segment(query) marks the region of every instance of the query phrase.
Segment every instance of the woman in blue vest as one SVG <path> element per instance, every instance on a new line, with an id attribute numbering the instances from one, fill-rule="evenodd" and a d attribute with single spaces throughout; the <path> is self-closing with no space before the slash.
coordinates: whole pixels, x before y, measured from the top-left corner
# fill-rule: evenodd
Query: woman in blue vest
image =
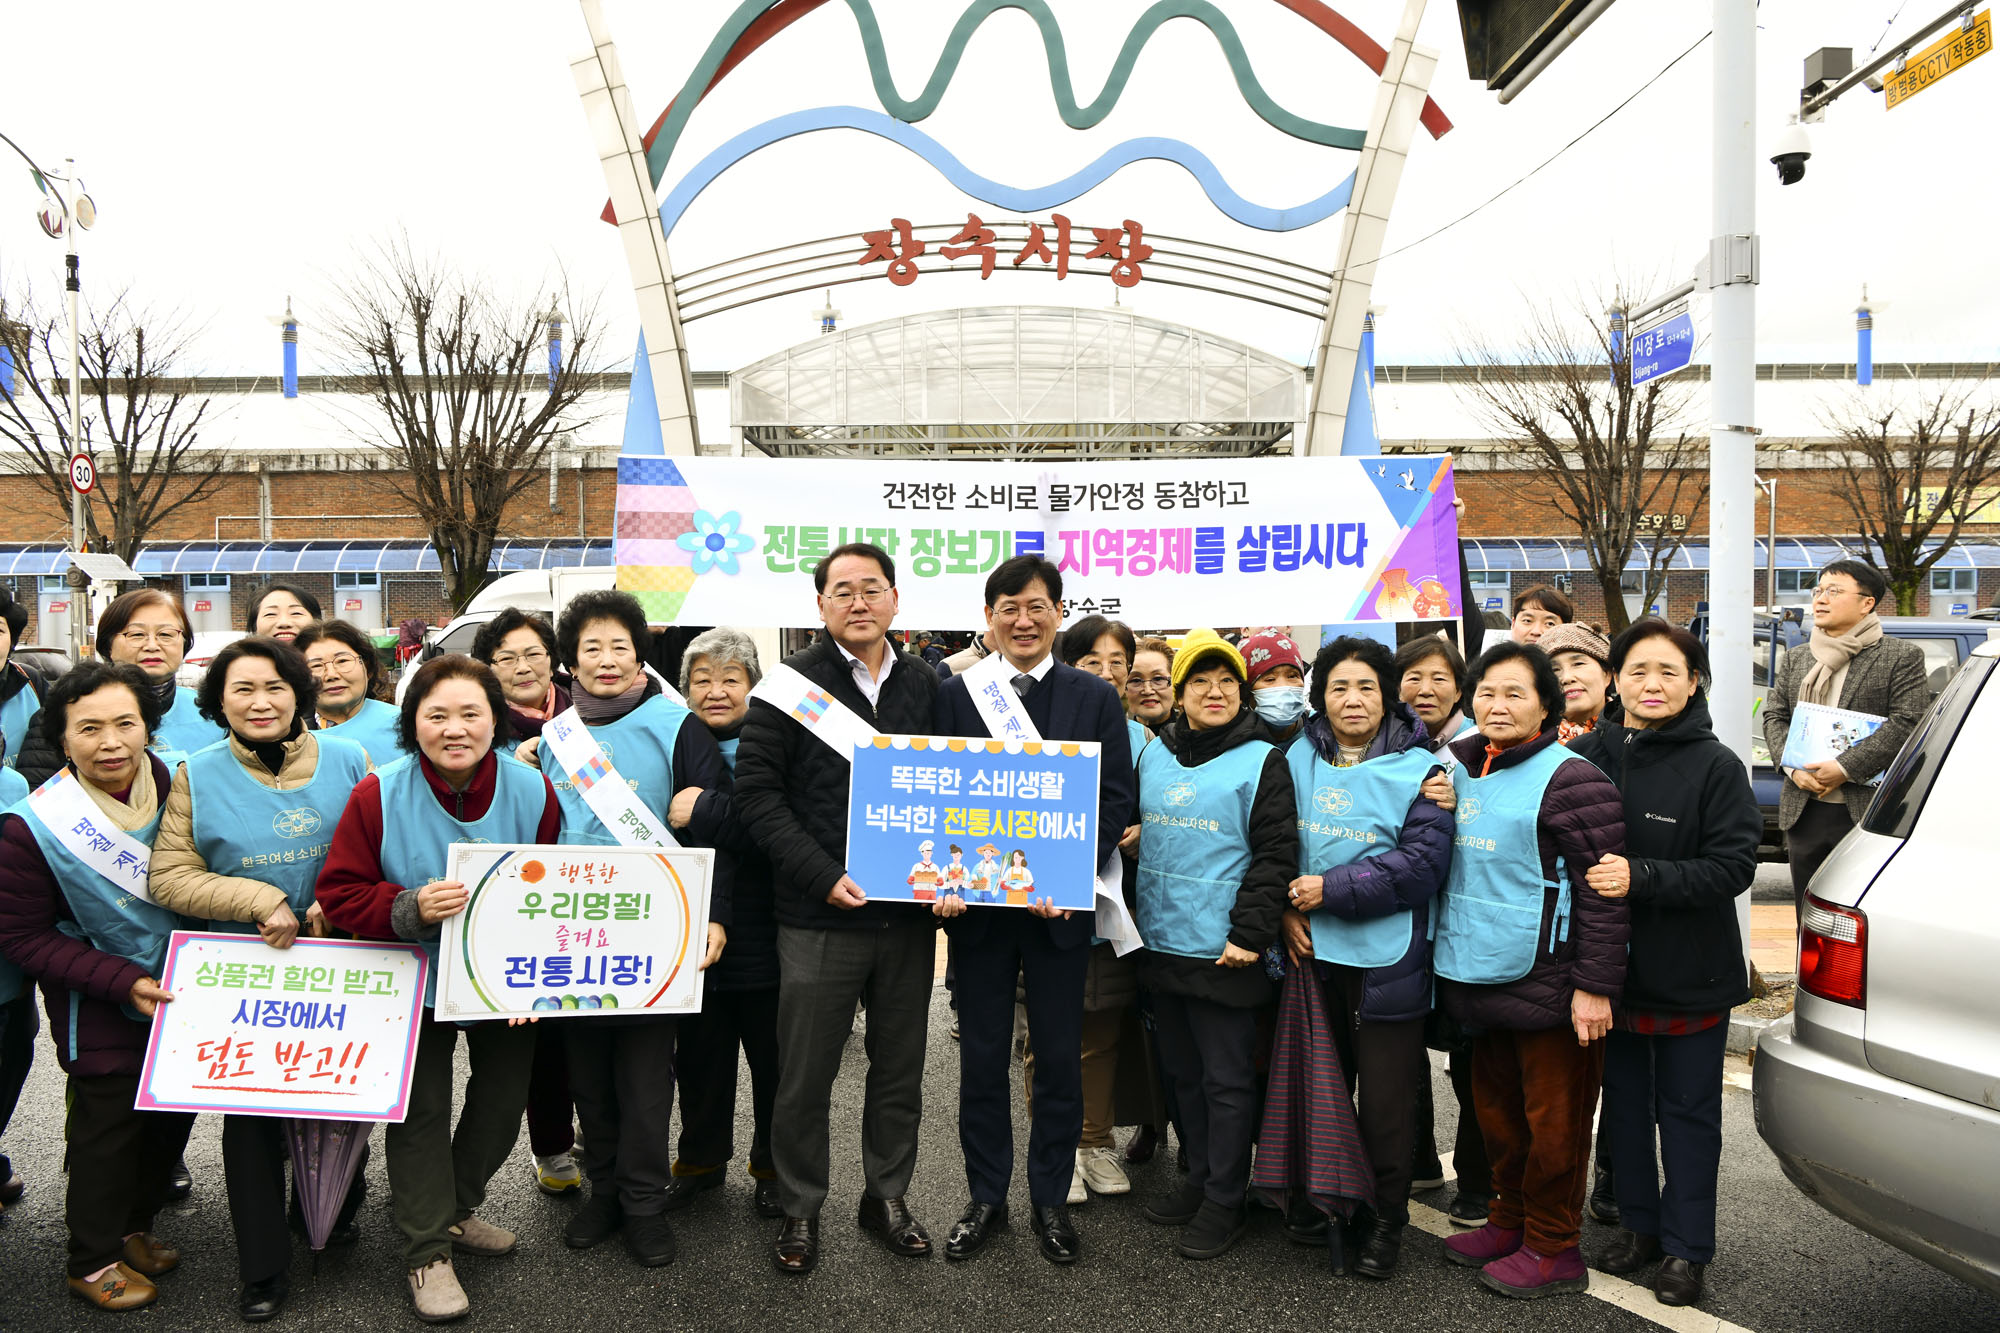
<path id="1" fill-rule="evenodd" d="M 431 951 L 433 972 L 417 1043 L 406 1119 L 385 1129 L 386 1163 L 411 1300 L 419 1319 L 435 1323 L 464 1316 L 471 1308 L 452 1266 L 453 1251 L 489 1256 L 512 1252 L 516 1236 L 476 1215 L 492 1176 L 508 1157 L 518 1136 L 534 1048 L 533 1030 L 515 1020 L 457 1025 L 434 1014 L 437 949 L 444 920 L 463 911 L 470 897 L 463 882 L 448 880 L 448 848 L 453 842 L 555 843 L 561 828 L 561 807 L 545 779 L 525 765 L 501 761 L 494 746 L 507 737 L 503 698 L 490 670 L 467 656 L 452 654 L 425 663 L 413 676 L 400 710 L 405 756 L 361 780 L 342 814 L 316 890 L 329 925 L 363 939 L 417 941 Z M 451 1121 L 456 1045 L 463 1034 L 471 1070 L 456 1128 Z"/>
<path id="2" fill-rule="evenodd" d="M 49 682 L 13 654 L 29 619 L 29 609 L 0 588 L 0 766 L 18 771 L 32 790 L 61 766 L 60 753 L 53 751 L 43 739 L 38 718 Z"/>
<path id="3" fill-rule="evenodd" d="M 186 756 L 223 738 L 225 732 L 200 714 L 196 690 L 178 684 L 178 675 L 192 637 L 192 627 L 180 599 L 158 588 L 140 588 L 117 597 L 99 617 L 95 644 L 101 657 L 138 666 L 152 685 L 163 712 L 154 734 L 154 746 L 171 772 Z"/>
<path id="4" fill-rule="evenodd" d="M 499 750 L 511 757 L 524 741 L 538 737 L 547 722 L 571 708 L 570 695 L 556 677 L 557 644 L 554 628 L 545 616 L 510 607 L 504 609 L 478 629 L 470 655 L 492 668 L 505 698 L 510 738 Z M 536 1046 L 526 1114 L 535 1183 L 541 1192 L 556 1198 L 581 1190 L 583 1179 L 575 1154 L 574 1105 L 568 1087 L 567 1024 L 551 1022 L 536 1025 Z"/>
<path id="5" fill-rule="evenodd" d="M 69 1235 L 67 1275 L 70 1291 L 97 1308 L 121 1310 L 148 1304 L 158 1296 L 153 1279 L 175 1268 L 181 1256 L 151 1232 L 194 1120 L 191 1114 L 134 1110 L 152 1015 L 171 996 L 158 985 L 170 933 L 185 923 L 144 896 L 144 865 L 158 828 L 168 771 L 146 748 L 160 712 L 144 673 L 129 665 L 93 660 L 80 664 L 49 688 L 42 713 L 46 737 L 67 759 L 60 775 L 0 816 L 0 956 L 40 982 L 58 1061 L 68 1076 L 66 1135 L 70 1151 L 65 1214 Z"/>
<path id="6" fill-rule="evenodd" d="M 1294 965 L 1315 965 L 1343 1068 L 1358 1087 L 1358 1123 L 1375 1175 L 1375 1216 L 1352 1267 L 1365 1277 L 1386 1277 L 1395 1268 L 1408 1212 L 1419 1087 L 1429 1079 L 1424 1030 L 1431 1003 L 1429 932 L 1431 901 L 1442 887 L 1451 857 L 1452 817 L 1421 792 L 1426 778 L 1440 769 L 1412 712 L 1395 696 L 1396 676 L 1392 651 L 1376 640 L 1341 636 L 1321 649 L 1311 669 L 1317 705 L 1288 754 L 1295 795 L 1300 843 L 1299 875 L 1289 886 L 1284 936 Z"/>
<path id="7" fill-rule="evenodd" d="M 1137 922 L 1147 946 L 1140 963 L 1141 979 L 1152 995 L 1161 1065 L 1175 1092 L 1189 1171 L 1183 1185 L 1143 1209 L 1148 1221 L 1182 1227 L 1175 1247 L 1185 1258 L 1209 1259 L 1227 1252 L 1246 1226 L 1245 1196 L 1258 1101 L 1255 1010 L 1270 998 L 1271 984 L 1258 959 L 1277 937 L 1288 886 L 1297 873 L 1298 841 L 1291 777 L 1268 727 L 1246 703 L 1245 667 L 1239 652 L 1209 629 L 1189 633 L 1171 669 L 1178 716 L 1145 748 L 1138 766 L 1140 828 L 1137 853 Z"/>
<path id="8" fill-rule="evenodd" d="M 1502 1295 L 1529 1298 L 1587 1290 L 1588 1276 L 1579 1247 L 1582 1209 L 1590 1173 L 1591 1130 L 1613 1005 L 1624 985 L 1629 924 L 1625 903 L 1591 890 L 1584 879 L 1601 858 L 1623 853 L 1625 824 L 1618 792 L 1593 765 L 1558 744 L 1564 699 L 1548 657 L 1539 648 L 1509 640 L 1484 651 L 1468 673 L 1476 732 L 1452 743 L 1457 829 L 1448 885 L 1439 903 L 1433 957 L 1440 1001 L 1454 1019 L 1476 1033 L 1471 1057 L 1474 1100 L 1497 1191 L 1485 1226 L 1446 1240 L 1447 1259 L 1482 1269 L 1482 1283 Z"/>
<path id="9" fill-rule="evenodd" d="M 753 1207 L 763 1218 L 782 1218 L 771 1144 L 772 1120 L 777 1090 L 779 969 L 773 874 L 768 860 L 735 816 L 732 791 L 720 787 L 678 792 L 668 814 L 672 827 L 691 831 L 694 840 L 731 849 L 736 857 L 728 948 L 706 975 L 703 1011 L 679 1020 L 675 1070 L 681 1101 L 681 1133 L 667 1197 L 670 1211 L 690 1202 L 697 1193 L 722 1186 L 734 1149 L 739 1058 L 750 1070 L 753 1119 L 747 1169 L 754 1180 Z M 694 637 L 683 652 L 681 685 L 692 710 L 714 737 L 732 774 L 750 693 L 762 676 L 756 645 L 743 631 L 717 627 Z"/>
<path id="10" fill-rule="evenodd" d="M 288 949 L 298 934 L 325 935 L 324 918 L 314 902 L 314 885 L 341 810 L 369 767 L 360 745 L 303 727 L 314 706 L 316 682 L 296 648 L 272 639 L 255 637 L 237 640 L 220 650 L 203 682 L 198 701 L 203 716 L 226 729 L 227 737 L 190 755 L 172 780 L 151 865 L 148 887 L 157 902 L 178 914 L 208 921 L 210 930 L 259 934 L 271 947 Z M 286 1223 L 285 1164 L 289 1157 L 281 1121 L 271 1116 L 225 1115 L 222 1138 L 225 1181 L 239 1257 L 239 1314 L 250 1323 L 275 1318 L 286 1300 L 291 1249 Z M 352 1220 L 366 1186 L 359 1170 L 330 1239 L 350 1244 L 358 1234 Z"/>
<path id="11" fill-rule="evenodd" d="M 337 619 L 307 625 L 292 643 L 301 654 L 319 686 L 314 719 L 321 734 L 353 741 L 362 746 L 373 766 L 382 767 L 402 756 L 399 709 L 382 699 L 387 689 L 380 659 L 371 641 L 357 627 Z"/>
<path id="12" fill-rule="evenodd" d="M 257 592 L 249 609 L 246 625 L 248 634 L 273 638 L 289 644 L 309 625 L 320 620 L 322 615 L 319 601 L 312 593 L 293 583 L 273 581 Z"/>
<path id="13" fill-rule="evenodd" d="M 631 594 L 602 589 L 572 599 L 556 626 L 560 654 L 575 683 L 572 708 L 516 753 L 551 778 L 562 805 L 564 843 L 616 845 L 621 842 L 600 813 L 623 801 L 636 824 L 664 819 L 677 796 L 693 789 L 732 789 L 731 777 L 715 738 L 645 672 L 640 654 L 650 639 L 645 613 Z M 567 1245 L 588 1249 L 622 1230 L 628 1251 L 641 1266 L 663 1266 L 674 1257 L 674 1238 L 665 1214 L 674 1177 L 671 1138 L 672 1080 L 661 1075 L 671 1068 L 676 1029 L 672 1016 L 622 1015 L 570 1020 L 567 1033 L 570 1085 L 584 1139 L 584 1172 L 591 1182 L 591 1196 L 564 1228 Z M 716 857 L 704 969 L 720 956 L 725 937 L 733 859 L 725 850 Z M 557 729 L 566 720 L 581 721 L 583 762 L 558 754 Z M 577 783 L 576 773 L 601 767 L 595 782 Z"/>

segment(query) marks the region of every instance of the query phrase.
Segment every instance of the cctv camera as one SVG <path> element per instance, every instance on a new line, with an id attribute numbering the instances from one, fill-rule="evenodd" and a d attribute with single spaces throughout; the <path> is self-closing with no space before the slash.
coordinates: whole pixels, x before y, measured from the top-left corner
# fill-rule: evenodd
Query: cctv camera
<path id="1" fill-rule="evenodd" d="M 1795 184 L 1804 177 L 1806 160 L 1811 156 L 1809 140 L 1805 130 L 1798 122 L 1797 117 L 1792 117 L 1780 135 L 1775 151 L 1769 160 L 1776 166 L 1781 184 L 1786 185 Z"/>

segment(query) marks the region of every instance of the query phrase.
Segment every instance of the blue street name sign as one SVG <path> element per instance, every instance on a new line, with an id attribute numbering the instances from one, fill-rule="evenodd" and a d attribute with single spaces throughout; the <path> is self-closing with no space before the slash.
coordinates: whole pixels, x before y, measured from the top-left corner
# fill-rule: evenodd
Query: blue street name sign
<path id="1" fill-rule="evenodd" d="M 1691 313 L 1683 308 L 1678 314 L 1634 333 L 1631 339 L 1631 383 L 1635 388 L 1653 380 L 1682 370 L 1690 363 L 1695 339 Z"/>

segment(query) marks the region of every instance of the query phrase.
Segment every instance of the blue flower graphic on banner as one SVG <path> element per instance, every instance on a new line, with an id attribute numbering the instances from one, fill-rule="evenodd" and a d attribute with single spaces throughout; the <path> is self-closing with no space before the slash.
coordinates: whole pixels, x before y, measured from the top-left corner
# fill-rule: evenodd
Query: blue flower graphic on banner
<path id="1" fill-rule="evenodd" d="M 678 547 L 692 553 L 692 567 L 697 576 L 713 569 L 727 575 L 740 573 L 737 554 L 750 551 L 755 543 L 750 536 L 739 533 L 741 514 L 732 510 L 718 517 L 698 508 L 693 515 L 694 531 L 680 534 L 676 539 Z"/>

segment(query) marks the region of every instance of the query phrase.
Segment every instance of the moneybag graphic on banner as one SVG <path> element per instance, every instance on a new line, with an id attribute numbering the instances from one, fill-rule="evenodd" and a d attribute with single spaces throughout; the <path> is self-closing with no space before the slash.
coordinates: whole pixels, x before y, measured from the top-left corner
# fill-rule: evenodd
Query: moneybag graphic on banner
<path id="1" fill-rule="evenodd" d="M 455 1021 L 528 1016 L 555 1018 L 607 1012 L 684 1013 L 699 1011 L 702 995 L 700 964 L 705 950 L 713 851 L 695 848 L 680 849 L 492 844 L 453 844 L 448 875 L 468 885 L 468 907 L 446 921 L 441 942 L 436 1012 Z"/>
<path id="2" fill-rule="evenodd" d="M 176 931 L 170 939 L 161 985 L 175 998 L 158 1006 L 151 1027 L 135 1105 L 138 1110 L 205 1111 L 325 1119 L 400 1122 L 404 1117 L 429 963 L 421 946 L 300 938 L 286 951 L 272 948 L 253 935 Z"/>
<path id="3" fill-rule="evenodd" d="M 1452 464 L 1449 456 L 1124 460 L 1050 463 L 907 460 L 676 458 L 630 455 L 620 459 L 616 535 L 618 586 L 637 595 L 654 622 L 817 628 L 813 601 L 799 591 L 817 560 L 844 543 L 863 540 L 883 547 L 896 560 L 901 624 L 977 629 L 986 575 L 1011 556 L 1037 552 L 1062 570 L 1067 616 L 1097 613 L 1145 625 L 1443 620 L 1461 614 Z"/>
<path id="4" fill-rule="evenodd" d="M 1094 901 L 1100 748 L 1095 742 L 1023 741 L 893 735 L 879 737 L 853 751 L 849 800 L 847 871 L 873 900 L 933 902 L 942 894 L 959 893 L 969 906 L 1026 906 L 1032 899 L 1051 898 L 1057 907 L 1089 911 Z"/>

